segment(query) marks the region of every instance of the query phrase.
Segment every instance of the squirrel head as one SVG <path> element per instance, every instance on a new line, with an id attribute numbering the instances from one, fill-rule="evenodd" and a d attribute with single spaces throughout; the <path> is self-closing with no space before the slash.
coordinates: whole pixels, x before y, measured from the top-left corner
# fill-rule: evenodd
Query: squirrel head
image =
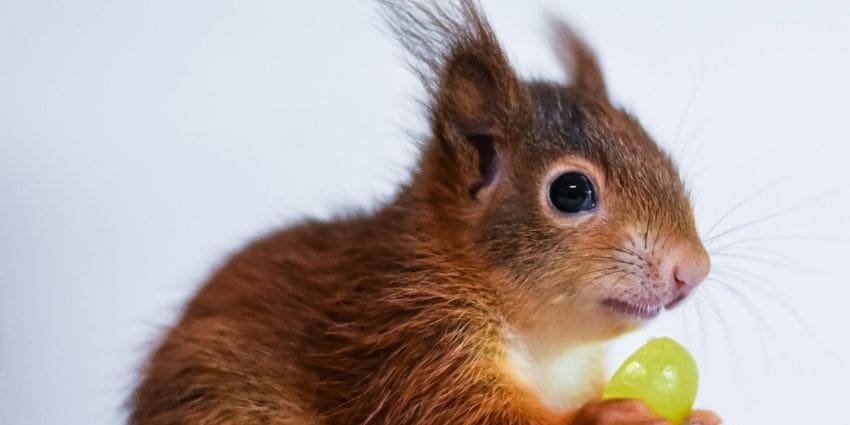
<path id="1" fill-rule="evenodd" d="M 384 2 L 389 21 L 410 54 L 428 90 L 431 134 L 423 146 L 419 166 L 409 190 L 416 191 L 422 214 L 429 217 L 435 237 L 451 240 L 451 248 L 474 261 L 503 296 L 514 325 L 551 340 L 554 345 L 563 338 L 603 339 L 631 329 L 684 299 L 708 274 L 710 260 L 698 236 L 688 195 L 673 162 L 631 115 L 610 103 L 599 64 L 590 48 L 563 23 L 554 22 L 555 46 L 569 79 L 567 83 L 520 80 L 474 1 L 461 0 L 455 7 L 435 8 L 414 1 Z"/>

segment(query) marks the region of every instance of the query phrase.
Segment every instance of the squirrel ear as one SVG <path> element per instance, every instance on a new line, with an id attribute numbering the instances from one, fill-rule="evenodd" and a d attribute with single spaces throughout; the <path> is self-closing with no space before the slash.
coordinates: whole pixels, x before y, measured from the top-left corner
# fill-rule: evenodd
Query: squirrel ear
<path id="1" fill-rule="evenodd" d="M 496 179 L 500 158 L 507 151 L 507 146 L 499 147 L 500 142 L 510 137 L 508 133 L 521 124 L 527 110 L 523 87 L 490 30 L 482 20 L 476 20 L 472 26 L 475 32 L 452 46 L 437 80 L 432 102 L 432 127 L 437 139 L 459 159 L 461 167 L 472 172 L 473 182 L 469 187 L 469 196 L 478 199 L 492 191 L 487 190 Z M 476 15 L 475 19 L 482 19 Z"/>
<path id="2" fill-rule="evenodd" d="M 434 95 L 433 108 L 433 115 L 435 130 L 445 136 L 451 137 L 444 132 L 456 131 L 466 137 L 487 135 L 492 136 L 504 133 L 521 110 L 521 86 L 514 72 L 500 51 L 497 46 L 457 46 L 446 63 Z"/>
<path id="3" fill-rule="evenodd" d="M 597 58 L 593 51 L 583 39 L 568 25 L 563 20 L 552 18 L 551 24 L 556 52 L 571 81 L 571 85 L 585 92 L 602 97 L 607 97 L 607 91 L 603 75 Z"/>
<path id="4" fill-rule="evenodd" d="M 422 80 L 429 95 L 434 147 L 440 150 L 442 157 L 451 160 L 444 163 L 466 184 L 472 199 L 479 199 L 496 179 L 500 158 L 508 148 L 498 146 L 510 137 L 509 133 L 522 126 L 529 115 L 528 95 L 505 56 L 491 28 L 475 0 L 458 0 L 444 5 L 420 0 L 379 0 L 386 21 L 408 52 L 409 64 Z"/>

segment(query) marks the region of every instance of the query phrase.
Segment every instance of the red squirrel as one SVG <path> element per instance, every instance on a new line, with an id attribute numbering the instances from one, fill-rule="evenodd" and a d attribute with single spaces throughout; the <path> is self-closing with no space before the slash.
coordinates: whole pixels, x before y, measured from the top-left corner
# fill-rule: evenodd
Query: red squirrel
<path id="1" fill-rule="evenodd" d="M 142 368 L 140 382 L 130 401 L 130 425 L 200 424 L 251 424 L 304 425 L 359 424 L 603 425 L 668 424 L 637 400 L 601 400 L 604 342 L 638 326 L 684 299 L 709 273 L 709 258 L 697 234 L 690 201 L 674 164 L 633 117 L 610 103 L 596 56 L 565 24 L 555 22 L 556 46 L 570 83 L 519 79 L 475 0 L 457 0 L 442 7 L 415 0 L 380 0 L 383 13 L 409 53 L 428 93 L 430 135 L 421 145 L 417 164 L 394 198 L 374 211 L 325 221 L 308 220 L 258 239 L 228 260 L 194 296 Z M 721 422 L 712 412 L 696 410 L 687 423 L 709 425 Z"/>

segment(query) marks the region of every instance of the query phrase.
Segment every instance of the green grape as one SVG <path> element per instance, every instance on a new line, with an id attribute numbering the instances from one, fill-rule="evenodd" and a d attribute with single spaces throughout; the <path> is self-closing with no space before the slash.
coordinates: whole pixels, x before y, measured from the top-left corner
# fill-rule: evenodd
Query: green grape
<path id="1" fill-rule="evenodd" d="M 675 425 L 682 424 L 690 413 L 697 393 L 698 375 L 696 363 L 688 351 L 676 341 L 668 337 L 653 338 L 628 357 L 612 377 L 603 391 L 603 399 L 641 399 L 657 414 L 666 418 Z"/>

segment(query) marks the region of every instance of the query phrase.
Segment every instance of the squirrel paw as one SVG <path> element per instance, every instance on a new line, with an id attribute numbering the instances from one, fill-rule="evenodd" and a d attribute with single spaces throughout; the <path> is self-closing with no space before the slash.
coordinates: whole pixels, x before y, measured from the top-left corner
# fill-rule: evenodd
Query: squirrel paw
<path id="1" fill-rule="evenodd" d="M 567 425 L 670 425 L 669 421 L 658 416 L 647 407 L 645 403 L 639 400 L 627 399 L 612 399 L 610 400 L 597 400 L 589 402 L 580 408 L 571 418 Z M 695 422 L 694 425 L 714 425 L 716 422 Z M 702 421 L 703 416 L 693 418 Z"/>
<path id="2" fill-rule="evenodd" d="M 685 420 L 685 425 L 720 425 L 723 421 L 714 412 L 707 410 L 702 410 L 698 409 L 692 411 L 690 416 Z"/>

